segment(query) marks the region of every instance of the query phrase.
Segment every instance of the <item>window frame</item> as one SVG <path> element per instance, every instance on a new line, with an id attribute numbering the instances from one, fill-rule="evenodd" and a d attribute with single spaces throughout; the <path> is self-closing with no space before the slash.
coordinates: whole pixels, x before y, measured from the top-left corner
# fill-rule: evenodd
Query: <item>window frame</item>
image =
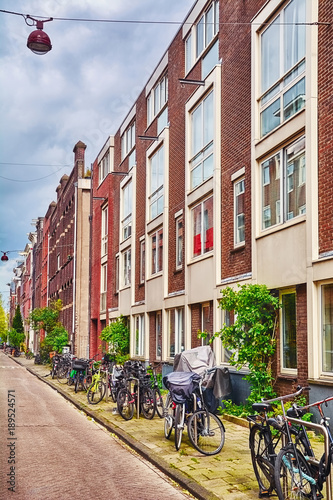
<path id="1" fill-rule="evenodd" d="M 333 376 L 333 311 L 333 282 L 328 282 L 322 284 L 320 288 L 320 300 L 321 304 L 320 311 L 320 328 L 321 334 L 320 341 L 322 354 L 321 357 L 321 369 L 322 373 L 326 375 Z M 324 348 L 325 344 L 324 338 L 326 334 L 325 326 L 329 326 L 330 330 L 329 334 L 330 338 L 330 350 Z M 331 352 L 331 370 L 327 369 L 328 367 L 328 361 L 325 362 L 325 352 Z M 331 301 L 329 307 L 327 307 L 327 303 L 325 300 L 325 290 L 328 288 L 330 291 L 330 296 Z M 330 316 L 332 323 L 325 322 L 326 313 Z"/>
<path id="2" fill-rule="evenodd" d="M 109 173 L 110 171 L 110 154 L 109 150 L 108 150 L 100 161 L 98 170 L 99 174 L 99 184 L 104 180 Z"/>
<path id="3" fill-rule="evenodd" d="M 280 369 L 282 373 L 297 374 L 297 296 L 295 288 L 289 289 L 281 290 L 279 300 L 283 307 L 283 298 L 289 295 L 294 297 L 294 332 L 292 332 L 288 335 L 286 322 L 287 324 L 286 310 L 281 306 L 280 313 Z M 286 366 L 286 353 L 288 346 L 287 336 L 290 336 L 291 342 L 294 341 L 295 345 L 295 356 L 296 366 Z"/>
<path id="4" fill-rule="evenodd" d="M 165 156 L 164 143 L 159 148 L 155 150 L 149 158 L 149 194 L 148 198 L 149 208 L 149 220 L 152 220 L 160 215 L 164 210 L 164 203 L 165 163 Z M 153 169 L 156 165 L 156 172 L 153 174 Z M 157 178 L 153 179 L 153 175 Z M 156 206 L 156 210 L 152 208 Z"/>
<path id="5" fill-rule="evenodd" d="M 166 71 L 161 77 L 148 94 L 146 102 L 147 104 L 147 125 L 150 125 L 153 121 L 167 105 L 168 101 L 168 75 Z"/>
<path id="6" fill-rule="evenodd" d="M 260 179 L 260 228 L 261 232 L 280 227 L 289 222 L 294 221 L 306 214 L 306 136 L 302 135 L 288 144 L 286 144 L 259 163 Z M 302 194 L 300 188 L 302 188 L 304 201 L 301 205 L 294 206 L 299 211 L 294 216 L 294 212 L 290 210 L 292 198 L 291 193 L 294 193 L 294 197 L 296 201 L 302 198 Z M 293 178 L 293 189 L 289 189 L 291 185 L 290 180 L 290 174 L 288 177 L 288 168 L 292 163 L 293 169 L 292 175 L 295 177 L 300 171 L 302 179 L 302 184 Z M 263 182 L 263 171 L 268 168 L 275 169 L 275 176 L 274 171 L 269 173 L 269 182 Z M 291 151 L 296 148 L 296 152 L 292 162 L 288 158 L 288 150 Z M 277 193 L 280 198 L 274 200 L 271 196 L 271 193 Z M 296 171 L 294 163 L 299 161 L 299 166 Z M 274 213 L 272 215 L 272 206 L 274 206 L 275 213 L 275 217 L 273 221 Z M 298 143 L 301 146 L 297 151 Z M 267 176 L 265 173 L 265 179 L 267 180 Z M 273 186 L 269 190 L 268 186 Z M 280 187 L 274 187 L 273 184 Z"/>
<path id="7" fill-rule="evenodd" d="M 144 357 L 145 353 L 145 315 L 143 314 L 138 314 L 134 316 L 134 336 L 135 334 L 134 343 L 134 356 L 140 358 Z"/>
<path id="8" fill-rule="evenodd" d="M 208 92 L 204 94 L 201 98 L 190 111 L 190 156 L 189 160 L 190 180 L 190 189 L 193 190 L 214 176 L 214 141 L 215 137 L 214 100 L 214 88 L 210 88 Z M 208 112 L 211 106 L 213 116 L 207 112 L 205 104 L 208 104 Z M 211 131 L 207 124 L 207 119 L 212 121 Z M 208 164 L 208 171 L 209 175 L 205 175 L 205 164 Z M 198 176 L 198 181 L 195 181 L 194 173 L 201 173 Z M 207 129 L 209 137 L 205 137 Z M 195 144 L 200 141 L 200 145 Z M 212 99 L 211 103 L 208 99 Z"/>
<path id="9" fill-rule="evenodd" d="M 107 279 L 107 273 L 108 267 L 107 269 L 107 264 L 106 262 L 102 264 L 101 265 L 101 269 L 100 290 L 100 313 L 105 313 L 107 308 Z"/>
<path id="10" fill-rule="evenodd" d="M 150 234 L 151 254 L 151 265 L 150 272 L 151 276 L 155 276 L 159 274 L 163 271 L 163 244 L 164 246 L 163 237 L 163 227 L 160 227 Z M 156 238 L 155 243 L 154 247 L 153 239 Z M 160 241 L 163 243 L 160 245 Z M 159 236 L 162 235 L 162 238 Z M 155 249 L 155 254 L 154 252 Z"/>
<path id="11" fill-rule="evenodd" d="M 145 239 L 142 239 L 140 242 L 140 284 L 144 284 L 145 283 L 146 273 L 145 268 L 146 270 L 146 243 Z"/>
<path id="12" fill-rule="evenodd" d="M 157 311 L 156 314 L 155 322 L 156 338 L 156 350 L 155 357 L 156 355 L 156 360 L 161 360 L 162 358 L 162 352 L 163 346 L 162 348 L 163 343 L 162 318 L 162 311 Z M 160 353 L 159 350 L 159 346 L 160 348 Z"/>
<path id="13" fill-rule="evenodd" d="M 182 269 L 183 265 L 183 261 L 184 235 L 184 219 L 183 215 L 179 215 L 181 216 L 176 217 L 175 221 L 176 227 L 176 270 L 178 270 Z M 181 225 L 181 232 L 180 229 L 180 223 Z"/>
<path id="14" fill-rule="evenodd" d="M 134 150 L 136 141 L 136 125 L 135 121 L 129 125 L 124 132 L 121 137 L 121 158 L 123 161 L 126 157 L 128 155 Z"/>
<path id="15" fill-rule="evenodd" d="M 107 255 L 108 251 L 108 205 L 104 205 L 106 206 L 102 207 L 101 214 L 102 221 L 101 222 L 101 257 L 103 257 Z"/>
<path id="16" fill-rule="evenodd" d="M 290 0 L 275 14 L 273 19 L 259 32 L 260 74 L 259 82 L 260 93 L 258 97 L 260 121 L 260 137 L 264 137 L 304 108 L 306 104 L 305 87 L 306 35 L 305 37 L 306 4 L 305 0 Z M 301 8 L 297 10 L 297 21 L 293 24 L 284 21 L 287 10 L 299 3 Z M 292 45 L 284 39 L 289 35 L 293 29 L 293 39 L 297 48 L 292 51 L 288 48 Z M 274 81 L 264 83 L 264 76 L 276 73 Z M 293 60 L 287 67 L 285 62 L 292 53 Z M 269 65 L 269 61 L 278 61 L 274 66 L 275 70 Z M 268 43 L 270 39 L 275 39 L 278 44 Z M 285 102 L 287 95 L 291 95 L 291 100 Z M 272 56 L 273 50 L 278 51 L 278 55 Z M 298 50 L 301 54 L 295 54 Z M 277 31 L 272 33 L 273 29 Z"/>
<path id="17" fill-rule="evenodd" d="M 234 202 L 234 248 L 246 245 L 245 244 L 245 176 L 234 180 L 233 184 Z M 238 200 L 241 195 L 243 195 L 243 210 L 241 213 L 237 213 L 238 211 Z M 243 186 L 243 190 L 237 193 L 237 188 L 241 183 Z M 243 215 L 243 225 L 239 224 L 239 216 Z M 243 238 L 239 237 L 240 229 L 242 227 L 243 234 Z"/>
<path id="18" fill-rule="evenodd" d="M 192 239 L 192 243 L 191 258 L 196 259 L 200 258 L 212 253 L 214 250 L 214 197 L 215 196 L 211 195 L 198 203 L 191 207 L 191 217 Z M 212 225 L 205 228 L 205 203 L 211 203 L 211 215 Z M 198 207 L 201 207 L 200 214 L 200 233 L 195 231 L 195 227 L 197 224 L 197 222 L 194 218 L 195 216 L 195 212 Z M 212 240 L 208 250 L 206 250 L 207 245 L 207 241 L 209 241 Z M 209 236 L 206 235 L 209 230 Z M 196 247 L 198 250 L 196 253 Z"/>
<path id="19" fill-rule="evenodd" d="M 131 247 L 127 247 L 122 253 L 122 284 L 124 288 L 127 287 L 131 286 L 131 257 Z"/>
<path id="20" fill-rule="evenodd" d="M 127 239 L 131 236 L 132 232 L 132 223 L 133 201 L 133 189 L 132 178 L 122 187 L 121 194 L 122 192 L 121 208 L 122 206 L 121 215 L 121 242 Z"/>
<path id="21" fill-rule="evenodd" d="M 175 355 L 180 353 L 185 350 L 185 329 L 184 325 L 185 313 L 185 307 L 179 307 L 178 308 L 168 309 L 167 312 L 168 334 L 168 359 L 174 359 Z M 174 353 L 171 352 L 171 341 L 174 334 Z M 174 318 L 171 317 L 174 312 Z M 175 321 L 172 323 L 172 319 Z M 173 325 L 173 330 L 171 329 Z"/>

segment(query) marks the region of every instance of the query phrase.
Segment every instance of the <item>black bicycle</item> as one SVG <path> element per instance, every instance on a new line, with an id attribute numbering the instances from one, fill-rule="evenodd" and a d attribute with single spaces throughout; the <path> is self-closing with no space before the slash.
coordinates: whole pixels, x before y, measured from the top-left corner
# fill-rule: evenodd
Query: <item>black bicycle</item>
<path id="1" fill-rule="evenodd" d="M 158 364 L 154 366 L 151 364 L 148 366 L 148 370 L 151 371 L 153 381 L 152 382 L 152 387 L 154 400 L 155 410 L 157 414 L 160 418 L 163 418 L 165 409 L 163 398 L 160 390 L 157 378 L 157 368 L 163 363 L 158 363 Z"/>

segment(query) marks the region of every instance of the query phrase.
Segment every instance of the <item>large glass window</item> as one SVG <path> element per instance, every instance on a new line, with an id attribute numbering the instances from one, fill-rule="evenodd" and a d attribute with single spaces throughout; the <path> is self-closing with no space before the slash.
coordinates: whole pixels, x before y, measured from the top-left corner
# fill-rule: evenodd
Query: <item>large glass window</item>
<path id="1" fill-rule="evenodd" d="M 103 182 L 101 181 L 108 175 L 110 167 L 110 156 L 108 151 L 104 156 L 102 160 L 99 165 L 99 182 Z"/>
<path id="2" fill-rule="evenodd" d="M 183 217 L 178 217 L 176 220 L 176 268 L 178 269 L 182 267 L 183 257 Z"/>
<path id="3" fill-rule="evenodd" d="M 201 305 L 201 331 L 205 333 L 206 333 L 206 337 L 202 338 L 202 345 L 209 345 L 209 341 L 211 338 L 213 333 L 212 328 L 213 317 L 212 316 L 212 308 L 210 303 L 205 303 Z"/>
<path id="4" fill-rule="evenodd" d="M 122 239 L 124 240 L 130 236 L 131 236 L 132 218 L 132 204 L 133 200 L 132 189 L 132 180 L 126 184 L 122 190 L 122 219 L 121 223 L 122 229 Z"/>
<path id="5" fill-rule="evenodd" d="M 322 343 L 323 371 L 333 373 L 333 283 L 330 284 L 324 285 L 322 287 L 322 311 L 321 315 L 322 329 Z"/>
<path id="6" fill-rule="evenodd" d="M 265 135 L 305 106 L 305 61 L 306 39 L 305 35 L 306 7 L 306 0 L 291 0 L 287 6 L 280 12 L 274 20 L 261 34 L 261 136 Z"/>
<path id="7" fill-rule="evenodd" d="M 150 93 L 147 98 L 147 119 L 149 125 L 152 121 L 159 113 L 167 102 L 168 98 L 168 79 L 167 75 L 164 75 L 155 86 Z"/>
<path id="8" fill-rule="evenodd" d="M 121 151 L 122 159 L 123 159 L 131 152 L 135 145 L 135 123 L 134 123 L 128 127 L 124 133 L 121 138 Z M 132 166 L 134 165 L 130 165 L 130 167 Z"/>
<path id="9" fill-rule="evenodd" d="M 144 356 L 145 342 L 145 327 L 144 314 L 135 316 L 135 356 L 140 356 L 140 357 Z"/>
<path id="10" fill-rule="evenodd" d="M 196 57 L 199 57 L 204 50 L 210 43 L 218 32 L 219 28 L 219 2 L 214 1 L 204 13 L 197 23 L 196 28 Z"/>
<path id="11" fill-rule="evenodd" d="M 191 176 L 191 188 L 194 188 L 213 175 L 214 164 L 213 157 L 214 120 L 213 92 L 210 92 L 191 113 L 191 158 L 190 162 Z"/>
<path id="12" fill-rule="evenodd" d="M 101 313 L 106 311 L 106 307 L 107 287 L 107 264 L 105 264 L 101 266 L 101 280 L 100 305 L 100 309 Z"/>
<path id="13" fill-rule="evenodd" d="M 101 251 L 101 255 L 102 257 L 106 255 L 107 254 L 108 244 L 108 206 L 102 208 L 102 226 Z"/>
<path id="14" fill-rule="evenodd" d="M 151 273 L 152 275 L 162 271 L 163 267 L 163 230 L 162 228 L 157 231 L 151 235 Z"/>
<path id="15" fill-rule="evenodd" d="M 150 159 L 150 193 L 149 197 L 150 213 L 150 219 L 154 218 L 163 212 L 164 198 L 164 146 L 158 149 Z"/>
<path id="16" fill-rule="evenodd" d="M 177 354 L 182 352 L 185 348 L 184 323 L 184 308 L 176 308 L 168 311 L 168 333 L 169 331 L 168 340 L 168 351 L 169 357 L 173 357 Z"/>
<path id="17" fill-rule="evenodd" d="M 140 283 L 143 284 L 145 280 L 145 241 L 144 239 L 140 241 Z"/>
<path id="18" fill-rule="evenodd" d="M 156 312 L 156 359 L 161 359 L 162 351 L 162 315 L 161 311 L 157 311 L 159 312 Z"/>
<path id="19" fill-rule="evenodd" d="M 235 246 L 242 244 L 245 240 L 245 179 L 240 179 L 242 180 L 237 180 L 234 184 L 234 242 Z"/>
<path id="20" fill-rule="evenodd" d="M 268 228 L 294 218 L 306 212 L 306 190 L 305 145 L 305 138 L 303 137 L 265 161 L 261 164 L 262 214 L 262 229 Z"/>
<path id="21" fill-rule="evenodd" d="M 197 257 L 213 250 L 213 197 L 211 197 L 196 206 L 192 209 L 192 217 L 193 239 L 193 257 Z"/>
<path id="22" fill-rule="evenodd" d="M 127 286 L 131 284 L 131 249 L 129 248 L 123 252 L 123 286 Z"/>
<path id="23" fill-rule="evenodd" d="M 297 356 L 296 333 L 296 292 L 287 292 L 282 294 L 281 295 L 281 301 L 282 305 L 281 314 L 281 348 L 282 354 L 281 358 L 282 364 L 281 369 L 297 369 Z"/>

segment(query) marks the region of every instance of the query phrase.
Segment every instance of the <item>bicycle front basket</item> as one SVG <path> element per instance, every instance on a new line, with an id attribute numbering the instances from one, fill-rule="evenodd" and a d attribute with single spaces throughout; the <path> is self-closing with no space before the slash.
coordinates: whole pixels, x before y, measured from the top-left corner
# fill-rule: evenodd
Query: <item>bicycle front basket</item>
<path id="1" fill-rule="evenodd" d="M 163 382 L 165 386 L 169 391 L 171 395 L 173 401 L 177 404 L 181 404 L 191 399 L 192 393 L 198 388 L 201 377 L 197 373 L 191 372 L 173 372 L 163 377 Z"/>
<path id="2" fill-rule="evenodd" d="M 72 364 L 72 369 L 75 370 L 86 370 L 89 364 L 87 361 L 86 361 L 75 359 Z"/>

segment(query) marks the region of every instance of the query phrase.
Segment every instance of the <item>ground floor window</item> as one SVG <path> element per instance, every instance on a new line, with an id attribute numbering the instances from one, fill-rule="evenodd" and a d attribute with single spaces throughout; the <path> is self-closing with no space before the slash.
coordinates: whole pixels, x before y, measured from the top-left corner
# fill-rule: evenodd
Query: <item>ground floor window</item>
<path id="1" fill-rule="evenodd" d="M 140 357 L 144 356 L 145 342 L 145 327 L 144 314 L 135 316 L 135 356 L 140 356 Z"/>
<path id="2" fill-rule="evenodd" d="M 281 293 L 281 302 L 282 306 L 281 311 L 281 361 L 282 365 L 281 368 L 286 370 L 297 369 L 297 358 L 296 335 L 296 294 L 294 291 Z"/>
<path id="3" fill-rule="evenodd" d="M 156 314 L 156 359 L 161 359 L 162 349 L 162 313 L 163 312 L 159 311 Z"/>
<path id="4" fill-rule="evenodd" d="M 181 353 L 185 348 L 184 325 L 184 308 L 176 308 L 168 311 L 168 330 L 169 334 L 168 343 L 168 353 L 169 357 L 173 357 L 177 354 Z"/>
<path id="5" fill-rule="evenodd" d="M 322 336 L 323 366 L 323 372 L 333 372 L 333 283 L 325 285 L 322 286 L 322 311 L 321 315 L 322 319 Z"/>

